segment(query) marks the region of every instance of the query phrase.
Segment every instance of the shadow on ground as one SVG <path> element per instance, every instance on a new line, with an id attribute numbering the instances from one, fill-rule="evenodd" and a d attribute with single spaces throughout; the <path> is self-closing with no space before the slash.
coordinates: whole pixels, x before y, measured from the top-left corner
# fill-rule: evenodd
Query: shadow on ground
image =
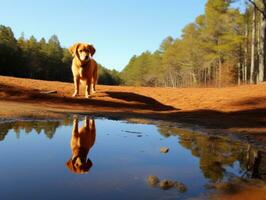
<path id="1" fill-rule="evenodd" d="M 150 97 L 145 96 L 133 93 L 123 92 L 105 92 L 106 96 L 112 98 L 112 100 L 106 100 L 102 98 L 93 97 L 89 99 L 82 98 L 73 98 L 68 96 L 64 96 L 59 94 L 48 94 L 42 93 L 38 90 L 33 90 L 21 88 L 16 88 L 8 85 L 0 84 L 0 92 L 6 93 L 2 99 L 13 99 L 15 98 L 19 100 L 35 101 L 38 100 L 39 102 L 46 101 L 51 101 L 54 103 L 67 103 L 94 106 L 113 108 L 125 108 L 141 110 L 162 111 L 170 111 L 179 110 L 171 106 L 165 105 L 161 103 Z"/>

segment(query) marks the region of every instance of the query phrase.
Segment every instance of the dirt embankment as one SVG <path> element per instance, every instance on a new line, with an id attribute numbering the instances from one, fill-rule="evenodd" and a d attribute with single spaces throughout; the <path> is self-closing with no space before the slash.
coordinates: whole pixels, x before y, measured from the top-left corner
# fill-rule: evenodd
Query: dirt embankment
<path id="1" fill-rule="evenodd" d="M 0 117 L 4 118 L 15 117 L 48 117 L 60 115 L 61 113 L 74 112 L 79 112 L 91 114 L 99 116 L 116 117 L 148 118 L 166 120 L 178 122 L 184 122 L 202 126 L 210 130 L 229 130 L 230 132 L 251 134 L 266 142 L 266 84 L 254 85 L 248 85 L 237 87 L 215 88 L 185 88 L 181 89 L 167 88 L 134 87 L 114 86 L 97 86 L 97 94 L 89 99 L 85 99 L 83 89 L 81 89 L 81 97 L 77 98 L 72 98 L 73 88 L 73 84 L 67 83 L 16 78 L 0 76 Z M 56 93 L 49 93 L 49 91 L 56 91 Z"/>

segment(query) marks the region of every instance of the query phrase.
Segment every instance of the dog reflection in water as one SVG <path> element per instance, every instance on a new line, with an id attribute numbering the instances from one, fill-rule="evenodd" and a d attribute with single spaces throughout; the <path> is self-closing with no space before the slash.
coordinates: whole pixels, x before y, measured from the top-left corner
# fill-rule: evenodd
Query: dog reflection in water
<path id="1" fill-rule="evenodd" d="M 71 171 L 75 173 L 80 174 L 88 173 L 93 164 L 89 158 L 87 160 L 87 156 L 90 150 L 94 144 L 95 143 L 96 131 L 94 119 L 88 118 L 90 117 L 85 117 L 84 123 L 82 127 L 80 129 L 78 126 L 78 118 L 74 115 L 73 124 L 72 135 L 71 140 L 71 144 L 72 156 L 68 162 L 67 161 L 66 165 L 69 169 Z"/>

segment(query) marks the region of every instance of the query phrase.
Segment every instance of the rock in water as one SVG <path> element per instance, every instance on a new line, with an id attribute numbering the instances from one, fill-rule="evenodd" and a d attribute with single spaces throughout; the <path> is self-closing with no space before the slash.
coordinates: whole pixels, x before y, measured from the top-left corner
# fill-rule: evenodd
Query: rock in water
<path id="1" fill-rule="evenodd" d="M 161 153 L 168 153 L 169 152 L 169 148 L 167 147 L 161 147 L 160 150 Z"/>
<path id="2" fill-rule="evenodd" d="M 177 182 L 176 181 L 174 185 L 176 189 L 180 192 L 186 192 L 187 190 L 187 188 L 183 183 Z"/>
<path id="3" fill-rule="evenodd" d="M 153 187 L 155 187 L 159 182 L 159 178 L 155 176 L 148 176 L 147 180 L 149 185 Z"/>
<path id="4" fill-rule="evenodd" d="M 164 190 L 167 190 L 173 187 L 175 183 L 173 181 L 169 180 L 162 180 L 160 183 L 160 188 Z"/>

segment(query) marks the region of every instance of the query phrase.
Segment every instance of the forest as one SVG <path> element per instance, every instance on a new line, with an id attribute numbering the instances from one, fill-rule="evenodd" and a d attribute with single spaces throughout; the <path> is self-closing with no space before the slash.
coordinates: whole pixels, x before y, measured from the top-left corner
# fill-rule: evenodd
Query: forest
<path id="1" fill-rule="evenodd" d="M 258 0 L 254 1 L 250 0 L 245 1 L 237 0 L 232 1 L 228 0 L 208 0 L 205 7 L 205 14 L 198 16 L 193 23 L 188 24 L 182 31 L 182 37 L 174 39 L 171 35 L 163 40 L 158 50 L 154 52 L 147 51 L 138 56 L 134 55 L 121 73 L 121 77 L 125 85 L 145 86 L 176 87 L 217 87 L 231 85 L 250 84 L 254 84 L 262 82 L 266 79 L 265 71 L 266 31 L 266 1 Z M 244 5 L 242 9 L 235 8 L 237 3 L 240 5 Z"/>
<path id="2" fill-rule="evenodd" d="M 11 28 L 0 24 L 0 75 L 12 76 L 26 78 L 27 78 L 56 81 L 72 82 L 72 76 L 71 67 L 72 57 L 68 50 L 68 49 L 61 47 L 58 37 L 55 35 L 51 36 L 48 41 L 43 38 L 38 41 L 33 35 L 27 39 L 25 38 L 23 32 L 18 39 L 15 38 L 13 32 Z M 121 81 L 119 77 L 119 73 L 117 71 L 108 69 L 99 64 L 99 84 L 112 85 L 118 85 Z"/>

